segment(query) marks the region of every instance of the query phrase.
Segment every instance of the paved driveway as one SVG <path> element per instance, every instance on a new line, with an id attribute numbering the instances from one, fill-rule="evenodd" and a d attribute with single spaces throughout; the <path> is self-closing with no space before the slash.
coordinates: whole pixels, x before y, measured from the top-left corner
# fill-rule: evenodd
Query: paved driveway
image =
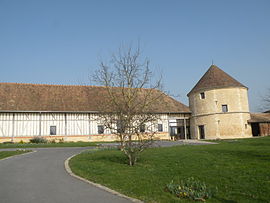
<path id="1" fill-rule="evenodd" d="M 102 190 L 79 180 L 69 175 L 64 168 L 64 161 L 69 157 L 89 148 L 40 148 L 38 149 L 32 149 L 37 151 L 36 152 L 13 157 L 5 160 L 0 160 L 0 202 L 3 203 L 87 203 L 125 203 L 130 201 Z M 192 145 L 211 144 L 206 142 L 189 140 L 190 141 L 177 141 L 173 142 L 167 141 L 158 141 L 155 143 L 155 147 L 168 147 L 178 145 L 183 145 L 188 144 Z M 116 147 L 115 143 L 104 144 L 104 146 Z M 17 150 L 15 149 L 0 149 L 0 151 L 9 150 Z"/>
<path id="2" fill-rule="evenodd" d="M 128 200 L 117 196 L 97 188 L 70 176 L 64 169 L 64 161 L 72 155 L 78 153 L 87 148 L 47 148 L 45 149 L 34 149 L 36 152 L 19 156 L 12 157 L 12 158 L 0 161 L 0 202 L 3 203 L 87 203 L 122 203 L 131 202 Z"/>

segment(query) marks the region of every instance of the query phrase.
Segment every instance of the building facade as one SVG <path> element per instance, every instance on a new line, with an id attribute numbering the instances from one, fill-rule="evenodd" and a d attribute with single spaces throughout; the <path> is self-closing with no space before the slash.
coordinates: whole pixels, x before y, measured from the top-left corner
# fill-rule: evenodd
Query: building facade
<path id="1" fill-rule="evenodd" d="M 117 140 L 117 137 L 105 127 L 99 119 L 99 106 L 105 99 L 106 91 L 105 87 L 89 86 L 57 85 L 18 84 L 14 83 L 0 83 L 0 142 L 13 141 L 13 142 L 26 141 L 36 136 L 44 137 L 49 140 L 80 141 L 112 141 Z M 156 132 L 156 139 L 171 139 L 171 136 L 182 138 L 187 138 L 189 135 L 189 123 L 190 111 L 187 106 L 166 95 L 165 94 L 154 109 L 155 113 L 159 119 L 152 129 Z"/>
<path id="2" fill-rule="evenodd" d="M 77 112 L 5 112 L 0 114 L 0 142 L 6 142 L 11 141 L 15 142 L 26 141 L 36 136 L 44 137 L 49 140 L 61 141 L 59 140 L 68 141 L 114 141 L 118 138 L 107 129 L 105 129 L 102 123 L 98 121 L 98 117 L 97 113 Z M 189 112 L 185 113 L 158 113 L 159 120 L 153 130 L 156 132 L 156 139 L 164 139 L 166 140 L 171 139 L 171 136 L 181 136 L 182 139 L 189 135 Z M 181 121 L 181 124 L 176 123 Z"/>
<path id="3" fill-rule="evenodd" d="M 36 136 L 44 137 L 50 140 L 79 141 L 112 141 L 117 140 L 116 136 L 103 126 L 102 122 L 98 121 L 99 109 L 99 105 L 103 102 L 106 91 L 104 87 L 90 86 L 58 85 L 48 85 L 5 83 L 0 83 L 0 142 L 13 141 L 13 142 L 26 141 Z M 254 136 L 263 136 L 270 135 L 270 113 L 251 114 L 249 111 L 248 96 L 248 88 L 233 78 L 213 64 L 188 94 L 189 100 L 189 107 L 181 103 L 166 95 L 155 108 L 154 112 L 159 118 L 153 130 L 157 132 L 155 139 L 219 139 L 246 138 Z"/>

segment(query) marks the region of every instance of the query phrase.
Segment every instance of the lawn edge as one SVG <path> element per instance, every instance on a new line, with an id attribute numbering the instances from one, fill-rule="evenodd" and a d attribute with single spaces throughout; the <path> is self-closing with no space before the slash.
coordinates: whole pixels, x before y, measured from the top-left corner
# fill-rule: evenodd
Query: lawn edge
<path id="1" fill-rule="evenodd" d="M 0 161 L 6 160 L 12 158 L 20 156 L 27 155 L 38 151 L 34 150 L 30 150 L 32 151 L 21 154 L 14 155 L 6 157 L 2 159 L 0 159 Z M 2 150 L 5 151 L 10 151 L 8 150 Z"/>
<path id="2" fill-rule="evenodd" d="M 124 198 L 136 203 L 143 203 L 143 201 L 133 198 L 132 198 L 120 193 L 105 186 L 97 183 L 95 183 L 84 178 L 73 173 L 70 167 L 69 168 L 69 163 L 70 159 L 71 159 L 77 155 L 79 154 L 76 154 L 71 156 L 65 160 L 64 165 L 65 169 L 69 175 L 74 177 L 84 182 L 101 189 L 114 195 L 116 195 L 120 197 Z"/>

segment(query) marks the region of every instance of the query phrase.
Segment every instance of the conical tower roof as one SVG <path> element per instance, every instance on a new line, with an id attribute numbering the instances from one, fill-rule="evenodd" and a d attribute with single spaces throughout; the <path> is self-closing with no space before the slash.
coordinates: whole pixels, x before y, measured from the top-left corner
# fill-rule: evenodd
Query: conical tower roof
<path id="1" fill-rule="evenodd" d="M 209 69 L 207 71 L 202 77 L 188 94 L 188 96 L 192 93 L 199 91 L 211 89 L 221 88 L 232 87 L 241 87 L 248 88 L 242 84 L 226 73 L 218 67 L 215 65 L 211 65 Z"/>

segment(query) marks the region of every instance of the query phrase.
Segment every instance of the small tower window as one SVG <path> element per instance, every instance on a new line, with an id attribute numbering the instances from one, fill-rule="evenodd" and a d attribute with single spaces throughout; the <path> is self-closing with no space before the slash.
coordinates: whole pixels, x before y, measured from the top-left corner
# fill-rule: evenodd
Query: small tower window
<path id="1" fill-rule="evenodd" d="M 203 92 L 200 93 L 200 98 L 203 99 L 205 99 L 205 93 Z"/>
<path id="2" fill-rule="evenodd" d="M 226 105 L 222 105 L 222 112 L 225 112 L 223 113 L 228 112 L 228 106 Z"/>

